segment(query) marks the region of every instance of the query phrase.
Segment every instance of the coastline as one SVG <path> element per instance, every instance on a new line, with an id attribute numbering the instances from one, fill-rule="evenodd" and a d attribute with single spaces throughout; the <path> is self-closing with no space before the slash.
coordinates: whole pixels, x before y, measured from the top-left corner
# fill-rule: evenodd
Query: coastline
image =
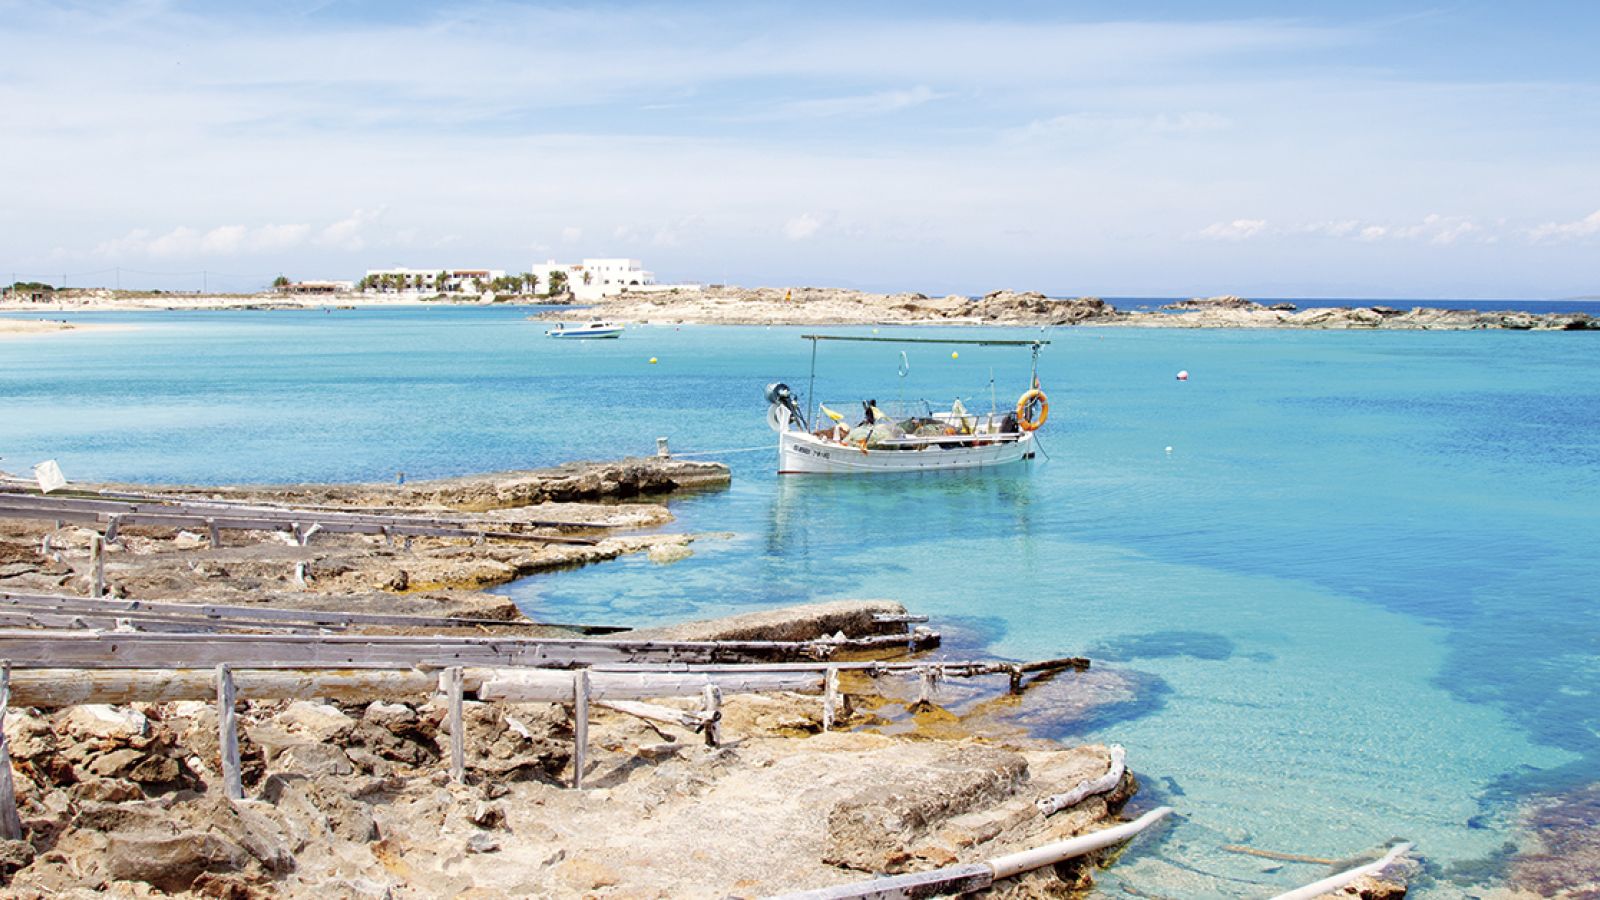
<path id="1" fill-rule="evenodd" d="M 433 894 L 680 895 L 716 887 L 718 897 L 767 895 L 993 858 L 1114 826 L 1139 784 L 1118 749 L 1029 738 L 1039 717 L 1081 715 L 1134 689 L 1119 676 L 1067 658 L 1020 668 L 981 660 L 987 679 L 959 678 L 930 696 L 927 676 L 877 670 L 884 660 L 914 665 L 934 633 L 910 628 L 907 607 L 890 600 L 838 600 L 609 635 L 629 653 L 714 653 L 713 660 L 754 652 L 777 663 L 822 659 L 872 667 L 836 673 L 821 703 L 812 689 L 732 685 L 712 729 L 680 727 L 697 719 L 701 695 L 631 704 L 597 697 L 593 709 L 502 695 L 491 686 L 556 671 L 477 661 L 464 670 L 467 698 L 458 713 L 433 688 L 436 672 L 347 670 L 322 675 L 278 661 L 265 671 L 238 664 L 237 726 L 201 700 L 212 674 L 162 656 L 169 669 L 74 670 L 59 657 L 12 656 L 7 723 L 25 840 L 0 841 L 0 874 L 25 896 L 78 890 L 162 891 L 179 896 L 320 896 L 365 885 Z M 38 495 L 13 478 L 0 499 L 0 590 L 10 594 L 9 625 L 59 642 L 113 632 L 106 615 L 117 615 L 122 644 L 170 640 L 174 627 L 226 632 L 234 655 L 245 638 L 279 640 L 245 620 L 340 615 L 349 639 L 491 642 L 497 659 L 525 639 L 578 640 L 578 626 L 532 623 L 507 599 L 480 591 L 530 572 L 599 562 L 621 553 L 650 551 L 652 562 L 670 565 L 697 535 L 637 533 L 672 520 L 660 498 L 727 486 L 728 469 L 720 464 L 646 458 L 407 483 L 215 487 L 75 484 L 64 494 Z M 436 524 L 476 517 L 478 538 L 343 532 L 337 518 L 402 513 Z M 1029 896 L 1059 896 L 1088 887 L 1105 851 L 1020 875 L 1014 885 Z M 226 530 L 209 544 L 181 521 L 189 504 L 233 504 L 206 512 Z M 242 758 L 243 802 L 228 800 L 226 740 L 236 732 Z M 293 539 L 240 517 L 270 509 L 294 509 Z M 51 522 L 97 502 L 132 504 L 98 522 Z M 461 620 L 455 630 L 401 624 L 418 615 Z M 446 761 L 465 742 L 462 775 L 448 776 Z M 53 602 L 79 609 L 68 623 L 44 608 Z M 306 517 L 322 516 L 330 530 L 303 529 Z M 297 686 L 277 689 L 288 666 Z M 761 839 L 728 843 L 735 831 Z M 147 683 L 165 700 L 137 692 Z"/>
<path id="2" fill-rule="evenodd" d="M 1577 312 L 1541 312 L 1523 309 L 1442 309 L 1419 304 L 1404 310 L 1383 305 L 1297 308 L 1293 303 L 1261 304 L 1235 295 L 1175 301 L 1155 310 L 1126 310 L 1098 297 L 1055 298 L 1034 292 L 997 291 L 977 297 L 958 295 L 931 297 L 918 293 L 878 293 L 823 287 L 777 288 L 712 287 L 616 295 L 579 306 L 584 317 L 630 324 L 763 325 L 837 326 L 922 325 L 1026 327 L 1099 327 L 1324 330 L 1600 330 L 1600 318 Z M 123 312 L 417 308 L 444 306 L 515 306 L 538 305 L 572 306 L 568 298 L 515 297 L 488 302 L 478 297 L 442 297 L 426 300 L 413 295 L 353 294 L 299 296 L 274 293 L 189 295 L 95 290 L 62 291 L 49 302 L 0 302 L 0 312 Z M 549 310 L 538 316 L 546 321 L 573 318 L 569 310 Z"/>

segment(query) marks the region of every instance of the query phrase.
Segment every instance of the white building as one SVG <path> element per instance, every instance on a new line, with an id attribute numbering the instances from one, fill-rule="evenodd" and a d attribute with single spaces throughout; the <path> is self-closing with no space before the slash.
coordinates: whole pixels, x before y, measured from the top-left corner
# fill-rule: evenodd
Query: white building
<path id="1" fill-rule="evenodd" d="M 425 294 L 452 293 L 481 293 L 489 289 L 491 282 L 505 276 L 505 270 L 453 269 L 421 269 L 392 268 L 366 271 L 366 291 L 384 293 L 391 292 Z"/>
<path id="2" fill-rule="evenodd" d="M 638 292 L 669 290 L 676 288 L 695 288 L 699 285 L 657 284 L 653 273 L 643 269 L 640 260 L 617 258 L 583 259 L 579 264 L 562 264 L 553 260 L 532 266 L 530 270 L 538 279 L 538 290 L 548 293 L 551 285 L 551 275 L 560 271 L 565 277 L 567 288 L 579 301 L 591 301 L 629 291 Z"/>

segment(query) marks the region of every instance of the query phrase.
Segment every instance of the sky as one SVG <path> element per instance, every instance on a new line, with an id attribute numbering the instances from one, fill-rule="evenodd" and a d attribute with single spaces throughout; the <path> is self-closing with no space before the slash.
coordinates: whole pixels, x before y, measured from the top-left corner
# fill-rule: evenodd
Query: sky
<path id="1" fill-rule="evenodd" d="M 369 267 L 486 267 L 518 272 L 551 258 L 638 257 L 664 281 L 842 287 L 935 294 L 1035 289 L 1052 295 L 1522 299 L 1600 295 L 1600 3 L 1581 3 L 949 3 L 509 4 L 282 0 L 278 3 L 0 3 L 0 278 L 126 288 L 253 290 L 277 277 L 358 279 Z"/>

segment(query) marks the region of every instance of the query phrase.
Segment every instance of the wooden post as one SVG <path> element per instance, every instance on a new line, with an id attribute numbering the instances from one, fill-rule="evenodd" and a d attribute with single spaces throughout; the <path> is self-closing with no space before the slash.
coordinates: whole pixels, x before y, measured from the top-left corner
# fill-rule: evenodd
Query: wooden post
<path id="1" fill-rule="evenodd" d="M 105 551 L 104 542 L 100 535 L 96 534 L 91 537 L 91 555 L 92 565 L 91 588 L 91 597 L 100 598 L 104 596 L 104 555 Z"/>
<path id="2" fill-rule="evenodd" d="M 23 836 L 22 824 L 17 810 L 9 747 L 3 725 L 3 717 L 9 707 L 10 689 L 10 662 L 0 662 L 0 837 L 9 840 L 21 840 Z"/>
<path id="3" fill-rule="evenodd" d="M 465 738 L 463 712 L 463 698 L 464 670 L 461 666 L 448 667 L 445 672 L 448 695 L 448 710 L 451 738 L 450 776 L 452 781 L 459 784 L 465 782 Z"/>
<path id="4" fill-rule="evenodd" d="M 216 667 L 217 696 L 221 757 L 225 795 L 231 799 L 243 799 L 241 767 L 237 730 L 236 703 L 236 690 L 231 670 L 227 664 L 221 664 Z"/>
<path id="5" fill-rule="evenodd" d="M 204 520 L 207 527 L 210 549 L 218 549 L 220 546 L 220 536 L 218 527 L 214 518 L 208 517 Z"/>
<path id="6" fill-rule="evenodd" d="M 919 680 L 918 698 L 916 702 L 917 707 L 932 703 L 932 698 L 935 691 L 935 671 L 932 667 L 922 666 L 917 669 Z"/>
<path id="7" fill-rule="evenodd" d="M 574 712 L 574 736 L 575 745 L 573 757 L 574 773 L 572 786 L 576 789 L 582 789 L 588 739 L 588 722 L 590 699 L 590 674 L 587 668 L 579 668 L 573 672 Z"/>
<path id="8" fill-rule="evenodd" d="M 824 697 L 822 723 L 823 732 L 831 731 L 835 721 L 838 697 L 839 681 L 839 669 L 835 666 L 830 666 L 826 671 L 824 687 Z"/>
<path id="9" fill-rule="evenodd" d="M 721 705 L 722 696 L 720 687 L 709 683 L 703 688 L 704 712 L 707 722 L 704 733 L 707 746 L 712 748 L 719 747 L 721 738 L 720 733 Z"/>

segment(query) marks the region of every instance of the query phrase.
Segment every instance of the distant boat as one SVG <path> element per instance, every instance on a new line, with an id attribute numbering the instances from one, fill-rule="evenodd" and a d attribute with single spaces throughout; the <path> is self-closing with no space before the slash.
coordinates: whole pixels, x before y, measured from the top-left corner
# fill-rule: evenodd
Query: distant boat
<path id="1" fill-rule="evenodd" d="M 615 323 L 600 321 L 596 321 L 578 325 L 569 325 L 565 323 L 557 323 L 555 327 L 544 332 L 548 337 L 558 338 L 614 339 L 620 337 L 624 329 L 623 325 Z"/>
<path id="2" fill-rule="evenodd" d="M 890 416 L 870 400 L 862 402 L 862 422 L 846 426 L 843 415 L 817 403 L 814 428 L 788 385 L 777 383 L 767 386 L 768 424 L 779 436 L 778 474 L 869 474 L 992 468 L 1033 459 L 1036 451 L 1034 432 L 1048 419 L 1048 402 L 1037 380 L 1037 354 L 1046 341 L 971 340 L 965 341 L 916 338 L 882 338 L 806 335 L 812 341 L 829 340 L 1029 346 L 1033 349 L 1035 366 L 1029 389 L 1017 401 L 1016 408 L 973 415 L 957 399 L 948 410 L 922 409 L 919 415 Z M 813 353 L 812 383 L 815 379 L 815 357 Z"/>

